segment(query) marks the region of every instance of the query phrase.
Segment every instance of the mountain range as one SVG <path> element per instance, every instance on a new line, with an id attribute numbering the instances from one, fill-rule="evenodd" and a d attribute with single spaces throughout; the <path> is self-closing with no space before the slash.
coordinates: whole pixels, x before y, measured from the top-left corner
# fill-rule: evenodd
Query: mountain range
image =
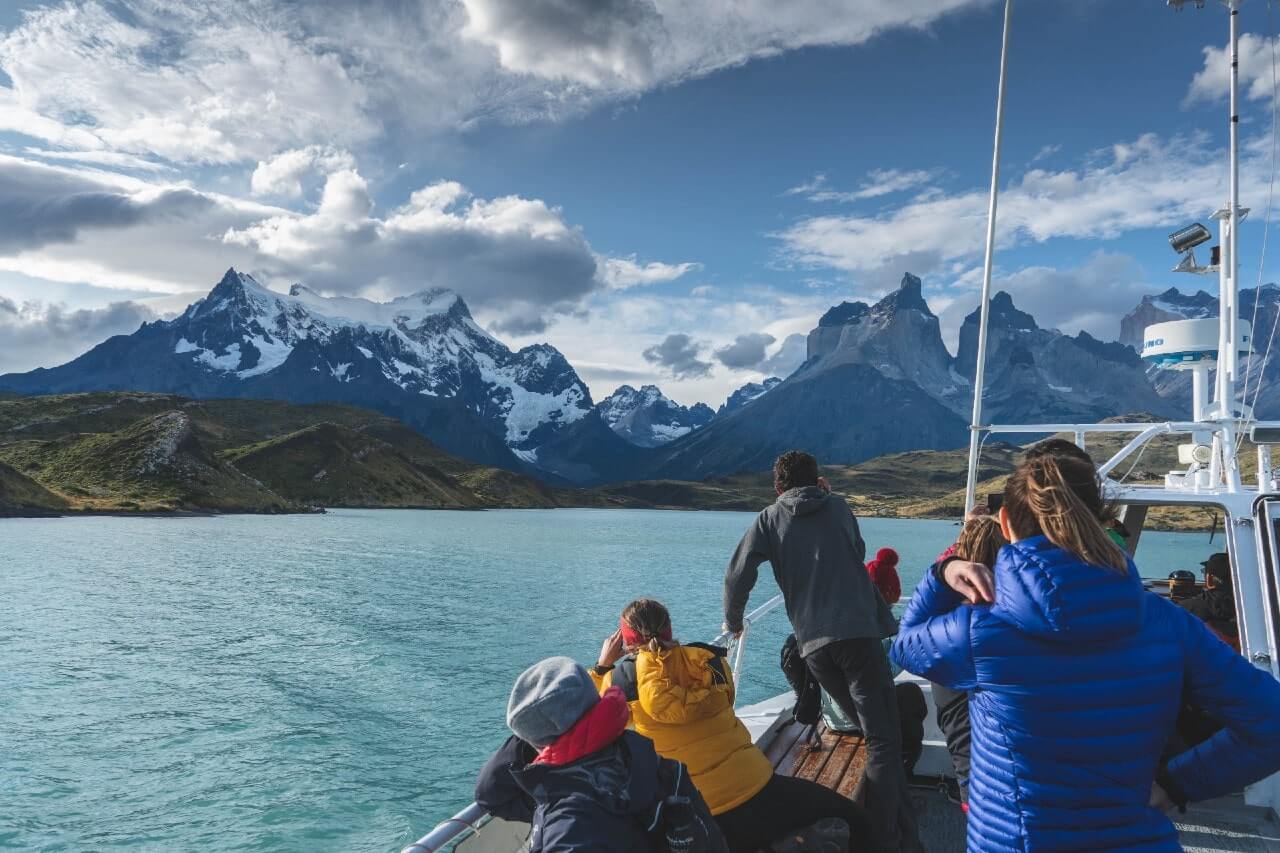
<path id="1" fill-rule="evenodd" d="M 210 293 L 173 319 L 144 323 L 134 334 L 112 337 L 65 365 L 0 376 L 0 389 L 27 396 L 87 391 L 140 391 L 200 398 L 277 399 L 299 404 L 336 403 L 363 406 L 400 420 L 451 455 L 562 486 L 661 478 L 698 479 L 765 469 L 778 453 L 797 446 L 812 450 L 824 461 L 849 464 L 900 451 L 958 448 L 967 441 L 979 312 L 965 318 L 954 357 L 944 344 L 938 319 L 923 297 L 921 279 L 906 273 L 898 289 L 876 302 L 844 302 L 826 311 L 808 337 L 806 360 L 793 374 L 744 385 L 718 407 L 678 405 L 654 385 L 620 387 L 597 402 L 565 356 L 547 343 L 513 350 L 475 323 L 464 300 L 454 292 L 435 289 L 381 303 L 355 298 L 325 297 L 297 284 L 286 294 L 267 289 L 249 275 L 229 269 Z M 1167 319 L 1213 315 L 1217 300 L 1203 292 L 1188 296 L 1173 290 L 1146 299 L 1121 321 L 1120 342 L 1043 328 L 1002 291 L 992 299 L 985 412 L 989 422 L 1090 422 L 1129 411 L 1176 417 L 1186 410 L 1185 376 L 1149 372 L 1132 346 L 1144 326 Z M 1280 286 L 1242 291 L 1242 315 L 1251 317 L 1257 304 L 1259 334 L 1275 323 Z M 1280 410 L 1280 400 L 1266 388 L 1258 411 Z"/>

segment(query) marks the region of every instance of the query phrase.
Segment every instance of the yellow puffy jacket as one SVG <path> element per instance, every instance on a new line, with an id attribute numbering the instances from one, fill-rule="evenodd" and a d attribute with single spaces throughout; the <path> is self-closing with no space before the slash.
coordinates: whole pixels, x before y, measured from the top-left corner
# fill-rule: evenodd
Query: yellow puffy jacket
<path id="1" fill-rule="evenodd" d="M 772 767 L 734 711 L 735 691 L 731 672 L 722 649 L 699 644 L 677 646 L 656 652 L 646 649 L 620 661 L 608 672 L 591 671 L 600 692 L 612 685 L 620 686 L 628 697 L 634 730 L 652 740 L 657 753 L 683 763 L 714 816 L 740 806 L 761 790 L 773 775 Z"/>

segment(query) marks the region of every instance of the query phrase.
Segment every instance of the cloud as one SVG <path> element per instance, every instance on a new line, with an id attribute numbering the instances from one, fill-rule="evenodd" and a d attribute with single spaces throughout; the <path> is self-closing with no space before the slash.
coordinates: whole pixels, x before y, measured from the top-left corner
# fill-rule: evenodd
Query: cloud
<path id="1" fill-rule="evenodd" d="M 646 361 L 668 371 L 675 379 L 706 377 L 711 373 L 712 363 L 698 359 L 702 346 L 694 342 L 689 335 L 682 333 L 670 334 L 660 343 L 650 347 L 643 352 L 643 356 Z"/>
<path id="2" fill-rule="evenodd" d="M 661 283 L 677 279 L 690 272 L 701 268 L 700 264 L 689 262 L 674 264 L 659 262 L 651 262 L 642 265 L 637 262 L 635 256 L 620 258 L 600 258 L 600 274 L 604 283 L 611 289 L 624 289 L 635 286 Z"/>
<path id="3" fill-rule="evenodd" d="M 859 189 L 855 191 L 840 191 L 829 188 L 826 175 L 818 174 L 808 181 L 785 191 L 785 195 L 799 195 L 812 202 L 823 203 L 831 202 L 848 203 L 873 199 L 921 187 L 933 181 L 941 174 L 940 170 L 915 170 L 875 169 L 870 171 Z"/>
<path id="4" fill-rule="evenodd" d="M 231 163 L 270 156 L 288 143 L 323 138 L 343 145 L 370 139 L 378 133 L 381 125 L 369 109 L 370 96 L 353 63 L 334 46 L 342 42 L 310 38 L 285 5 L 213 3 L 183 6 L 150 0 L 107 5 L 96 2 L 75 2 L 27 11 L 22 24 L 0 38 L 0 66 L 11 82 L 0 98 L 0 126 L 63 146 L 157 156 L 178 163 Z"/>
<path id="5" fill-rule="evenodd" d="M 329 174 L 336 171 L 354 169 L 355 160 L 349 152 L 328 146 L 312 145 L 304 148 L 291 149 L 280 153 L 265 161 L 260 161 L 251 176 L 251 190 L 254 195 L 296 198 L 302 195 L 302 178 L 313 171 Z"/>
<path id="6" fill-rule="evenodd" d="M 70 243 L 85 229 L 123 229 L 151 223 L 200 217 L 216 203 L 209 197 L 185 187 L 160 187 L 130 191 L 66 171 L 0 155 L 0 252 L 32 251 L 52 243 Z"/>
<path id="7" fill-rule="evenodd" d="M 857 45 L 891 28 L 924 28 L 956 10 L 983 6 L 990 0 L 849 0 L 798 0 L 782 5 L 766 0 L 522 0 L 314 0 L 310 2 L 219 0 L 182 4 L 160 0 L 69 0 L 28 10 L 0 42 L 0 130 L 16 131 L 56 149 L 118 153 L 182 164 L 266 163 L 279 154 L 319 142 L 359 153 L 360 146 L 380 140 L 389 128 L 414 130 L 414 137 L 452 134 L 489 121 L 516 123 L 558 118 L 759 58 L 813 45 Z"/>
<path id="8" fill-rule="evenodd" d="M 759 371 L 768 375 L 786 378 L 803 364 L 807 357 L 807 335 L 799 333 L 793 333 L 786 337 L 779 348 L 770 356 L 758 365 Z"/>
<path id="9" fill-rule="evenodd" d="M 320 291 L 382 296 L 396 295 L 429 287 L 447 287 L 462 293 L 469 303 L 490 317 L 496 330 L 525 333 L 544 329 L 548 314 L 573 311 L 585 296 L 603 286 L 599 278 L 596 257 L 581 232 L 565 223 L 558 211 L 539 200 L 510 196 L 488 199 L 477 198 L 457 182 L 437 182 L 414 192 L 408 203 L 381 216 L 375 214 L 366 181 L 355 170 L 340 170 L 327 177 L 319 207 L 311 214 L 282 213 L 225 233 L 224 242 L 252 249 L 269 275 L 287 280 L 303 280 Z"/>
<path id="10" fill-rule="evenodd" d="M 66 362 L 109 337 L 134 332 L 141 323 L 156 319 L 156 315 L 150 308 L 131 301 L 114 302 L 102 308 L 71 310 L 62 304 L 31 301 L 19 303 L 0 294 L 0 335 L 6 343 L 0 350 L 0 373 L 22 371 Z"/>
<path id="11" fill-rule="evenodd" d="M 766 333 L 748 333 L 737 336 L 732 344 L 714 350 L 714 358 L 726 367 L 736 370 L 755 369 L 765 360 L 766 349 L 777 340 L 774 336 Z"/>
<path id="12" fill-rule="evenodd" d="M 1132 256 L 1099 250 L 1078 266 L 1066 268 L 1031 266 L 1009 273 L 998 271 L 993 277 L 993 293 L 1002 290 L 1009 292 L 1018 308 L 1033 315 L 1042 328 L 1057 328 L 1069 334 L 1085 331 L 1102 340 L 1110 341 L 1118 338 L 1121 318 L 1139 304 L 1143 296 L 1152 292 L 1153 285 L 1147 281 L 1140 264 Z M 944 300 L 931 298 L 930 303 L 939 317 L 945 340 L 954 347 L 960 326 L 966 316 L 978 307 L 981 276 L 967 276 L 965 280 L 967 285 Z"/>
<path id="13" fill-rule="evenodd" d="M 463 34 L 496 49 L 502 66 L 511 71 L 598 87 L 615 84 L 625 87 L 643 87 L 653 76 L 655 42 L 662 34 L 662 21 L 652 0 L 462 0 L 471 19 Z"/>
<path id="14" fill-rule="evenodd" d="M 1246 33 L 1239 38 L 1239 75 L 1241 90 L 1245 97 L 1256 100 L 1271 99 L 1275 85 L 1272 66 L 1276 48 L 1272 40 L 1262 35 Z M 1221 47 L 1207 46 L 1203 48 L 1204 65 L 1194 76 L 1184 99 L 1184 106 L 1190 107 L 1198 103 L 1210 103 L 1227 100 L 1228 95 L 1230 64 L 1227 45 Z"/>
<path id="15" fill-rule="evenodd" d="M 1159 227 L 1204 215 L 1204 199 L 1221 196 L 1225 177 L 1219 154 L 1203 134 L 1165 138 L 1150 134 L 1093 153 L 1080 167 L 1060 170 L 1031 169 L 1002 188 L 996 232 L 1000 248 L 1058 238 L 1112 239 L 1132 229 Z M 783 258 L 803 266 L 827 267 L 855 274 L 869 290 L 884 290 L 907 268 L 923 276 L 976 257 L 984 244 L 988 191 L 976 188 L 954 193 L 940 193 L 918 198 L 875 215 L 829 215 L 804 218 L 775 236 L 782 241 Z M 1251 150 L 1242 160 L 1242 186 L 1265 193 L 1268 166 L 1264 153 Z"/>

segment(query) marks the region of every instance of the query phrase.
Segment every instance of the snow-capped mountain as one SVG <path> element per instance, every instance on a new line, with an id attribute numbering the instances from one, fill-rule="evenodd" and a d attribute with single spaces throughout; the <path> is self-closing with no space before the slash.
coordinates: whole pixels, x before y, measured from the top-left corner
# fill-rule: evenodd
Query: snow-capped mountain
<path id="1" fill-rule="evenodd" d="M 1244 363 L 1248 381 L 1249 402 L 1259 417 L 1272 418 L 1280 416 L 1280 352 L 1272 340 L 1278 328 L 1277 315 L 1280 311 L 1280 285 L 1269 283 L 1257 288 L 1245 288 L 1240 291 L 1240 318 L 1254 323 L 1253 336 L 1254 354 Z M 1215 318 L 1219 315 L 1217 297 L 1202 290 L 1189 296 L 1171 288 L 1157 296 L 1147 296 L 1122 320 L 1121 342 L 1140 350 L 1145 327 L 1157 323 L 1185 319 Z M 1160 396 L 1171 403 L 1180 414 L 1189 411 L 1191 395 L 1190 374 L 1148 367 L 1148 378 Z M 1270 344 L 1270 356 L 1265 355 Z"/>
<path id="2" fill-rule="evenodd" d="M 615 392 L 598 403 L 597 411 L 612 430 L 627 441 L 640 447 L 655 447 L 664 445 L 708 424 L 716 414 L 705 403 L 697 403 L 688 408 L 670 400 L 656 385 L 644 385 L 638 390 L 629 385 L 622 385 Z"/>
<path id="3" fill-rule="evenodd" d="M 1144 329 L 1148 326 L 1164 322 L 1182 319 L 1200 319 L 1218 316 L 1218 297 L 1202 290 L 1190 295 L 1184 294 L 1173 287 L 1162 293 L 1144 296 L 1140 304 L 1122 319 L 1119 342 L 1140 351 L 1142 346 Z"/>
<path id="4" fill-rule="evenodd" d="M 760 383 L 750 382 L 742 386 L 733 392 L 719 408 L 716 412 L 717 417 L 728 414 L 741 408 L 751 401 L 760 397 L 780 384 L 783 380 L 777 377 L 769 377 Z"/>
<path id="5" fill-rule="evenodd" d="M 451 291 L 434 289 L 382 303 L 356 298 L 327 298 L 296 284 L 287 295 L 267 289 L 250 276 L 231 269 L 208 295 L 175 319 L 146 324 L 132 335 L 112 338 L 65 366 L 0 378 L 0 385 L 25 393 L 119 389 L 168 392 L 204 396 L 272 397 L 300 402 L 333 401 L 365 405 L 402 418 L 448 450 L 478 461 L 517 467 L 514 456 L 536 465 L 538 448 L 592 411 L 590 392 L 561 354 L 549 345 L 533 345 L 514 352 L 475 324 L 463 299 Z"/>

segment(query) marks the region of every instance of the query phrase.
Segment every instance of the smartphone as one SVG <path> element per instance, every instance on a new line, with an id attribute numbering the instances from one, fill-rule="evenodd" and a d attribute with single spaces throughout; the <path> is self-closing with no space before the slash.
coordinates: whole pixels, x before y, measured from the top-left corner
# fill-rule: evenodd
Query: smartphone
<path id="1" fill-rule="evenodd" d="M 1002 506 L 1003 502 L 1003 493 L 991 493 L 987 495 L 987 506 L 989 513 L 994 514 L 998 513 Z"/>

